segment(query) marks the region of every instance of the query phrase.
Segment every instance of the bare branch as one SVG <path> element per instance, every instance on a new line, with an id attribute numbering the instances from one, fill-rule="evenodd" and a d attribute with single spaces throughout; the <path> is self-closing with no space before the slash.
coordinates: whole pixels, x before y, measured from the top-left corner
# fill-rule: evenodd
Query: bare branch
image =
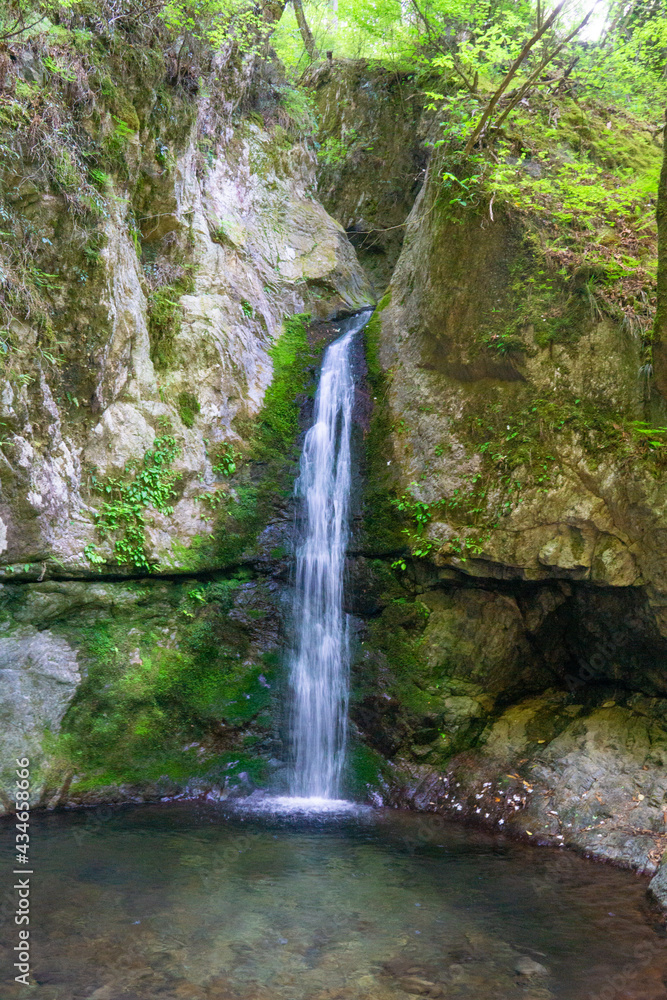
<path id="1" fill-rule="evenodd" d="M 8 39 L 16 36 L 34 27 L 42 21 L 43 21 L 45 16 L 43 15 L 29 25 L 24 25 L 16 30 L 11 30 L 7 32 L 0 34 L 0 41 L 4 41 Z M 18 18 L 13 27 L 14 28 L 19 22 Z"/>
<path id="2" fill-rule="evenodd" d="M 316 60 L 319 56 L 312 33 L 307 21 L 301 0 L 292 0 L 298 25 L 306 51 L 311 61 Z"/>

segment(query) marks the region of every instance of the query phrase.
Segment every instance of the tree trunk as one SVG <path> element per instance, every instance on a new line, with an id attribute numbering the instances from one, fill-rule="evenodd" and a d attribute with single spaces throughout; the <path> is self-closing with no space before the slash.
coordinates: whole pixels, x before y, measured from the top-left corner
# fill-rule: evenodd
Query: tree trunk
<path id="1" fill-rule="evenodd" d="M 315 45 L 314 39 L 303 10 L 302 0 L 293 0 L 296 17 L 298 25 L 306 51 L 311 61 L 315 60 L 320 56 Z"/>
<path id="2" fill-rule="evenodd" d="M 653 360 L 655 383 L 663 398 L 667 400 L 667 125 L 664 131 L 663 162 L 658 190 L 657 209 L 658 239 L 657 300 L 653 345 Z M 667 111 L 665 115 L 667 123 Z"/>
<path id="3" fill-rule="evenodd" d="M 272 24 L 276 24 L 281 18 L 286 4 L 286 0 L 264 0 L 261 7 L 262 13 L 262 18 L 265 23 Z"/>

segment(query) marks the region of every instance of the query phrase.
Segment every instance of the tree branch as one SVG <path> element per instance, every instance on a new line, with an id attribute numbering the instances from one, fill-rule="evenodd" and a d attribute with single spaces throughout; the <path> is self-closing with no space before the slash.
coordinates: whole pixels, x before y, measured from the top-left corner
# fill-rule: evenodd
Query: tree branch
<path id="1" fill-rule="evenodd" d="M 2 34 L 0 34 L 0 41 L 4 41 L 22 33 L 27 30 L 31 29 L 44 20 L 44 14 L 30 25 L 24 25 L 20 28 L 16 30 L 12 30 Z M 15 26 L 18 22 L 18 19 L 15 23 Z"/>
<path id="2" fill-rule="evenodd" d="M 465 155 L 469 155 L 477 140 L 484 130 L 499 101 L 532 48 L 553 24 L 557 18 L 565 4 L 566 0 L 561 0 L 549 16 L 532 36 L 526 42 L 503 80 L 489 102 L 479 122 L 468 141 L 465 148 Z"/>
<path id="3" fill-rule="evenodd" d="M 456 53 L 446 51 L 432 34 L 430 22 L 420 8 L 416 0 L 410 0 L 418 15 L 424 24 L 430 41 L 443 56 L 452 58 L 454 70 L 460 77 L 470 93 L 475 93 L 477 82 L 477 75 L 476 73 L 471 84 L 465 73 Z"/>
<path id="4" fill-rule="evenodd" d="M 595 0 L 595 2 L 587 14 L 580 23 L 551 53 L 546 55 L 533 73 L 519 90 L 516 96 L 509 105 L 503 112 L 496 123 L 496 128 L 499 128 L 513 109 L 523 98 L 533 85 L 548 63 L 552 61 L 563 48 L 587 23 L 600 0 Z"/>

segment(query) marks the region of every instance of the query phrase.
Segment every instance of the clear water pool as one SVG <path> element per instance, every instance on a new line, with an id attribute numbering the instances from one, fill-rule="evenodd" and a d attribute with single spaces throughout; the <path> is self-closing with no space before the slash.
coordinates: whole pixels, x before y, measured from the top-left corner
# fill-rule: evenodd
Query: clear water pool
<path id="1" fill-rule="evenodd" d="M 557 851 L 529 848 L 428 817 L 385 811 L 317 815 L 242 811 L 187 803 L 33 817 L 33 988 L 13 984 L 11 971 L 0 985 L 1 1000 L 80 1000 L 385 1000 L 424 996 L 486 1000 L 666 1000 L 667 951 L 658 920 L 646 903 L 646 880 Z M 5 879 L 13 866 L 13 825 L 0 823 L 0 848 Z M 9 970 L 14 930 L 5 923 L 0 953 Z M 525 975 L 532 961 L 548 971 Z"/>

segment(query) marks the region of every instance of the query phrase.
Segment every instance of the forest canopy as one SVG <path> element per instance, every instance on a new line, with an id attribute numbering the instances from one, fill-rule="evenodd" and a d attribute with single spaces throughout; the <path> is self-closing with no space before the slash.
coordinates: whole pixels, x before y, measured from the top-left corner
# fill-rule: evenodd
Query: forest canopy
<path id="1" fill-rule="evenodd" d="M 102 35 L 124 32 L 179 38 L 184 45 L 201 42 L 219 49 L 230 43 L 266 55 L 271 45 L 296 79 L 312 60 L 325 56 L 376 59 L 397 69 L 416 70 L 439 78 L 454 89 L 479 96 L 493 93 L 511 74 L 502 93 L 511 89 L 516 107 L 529 91 L 563 89 L 594 96 L 654 122 L 656 131 L 667 96 L 667 0 L 412 0 L 151 0 L 9 0 L 0 11 L 0 43 L 20 42 L 51 25 L 88 28 Z"/>

